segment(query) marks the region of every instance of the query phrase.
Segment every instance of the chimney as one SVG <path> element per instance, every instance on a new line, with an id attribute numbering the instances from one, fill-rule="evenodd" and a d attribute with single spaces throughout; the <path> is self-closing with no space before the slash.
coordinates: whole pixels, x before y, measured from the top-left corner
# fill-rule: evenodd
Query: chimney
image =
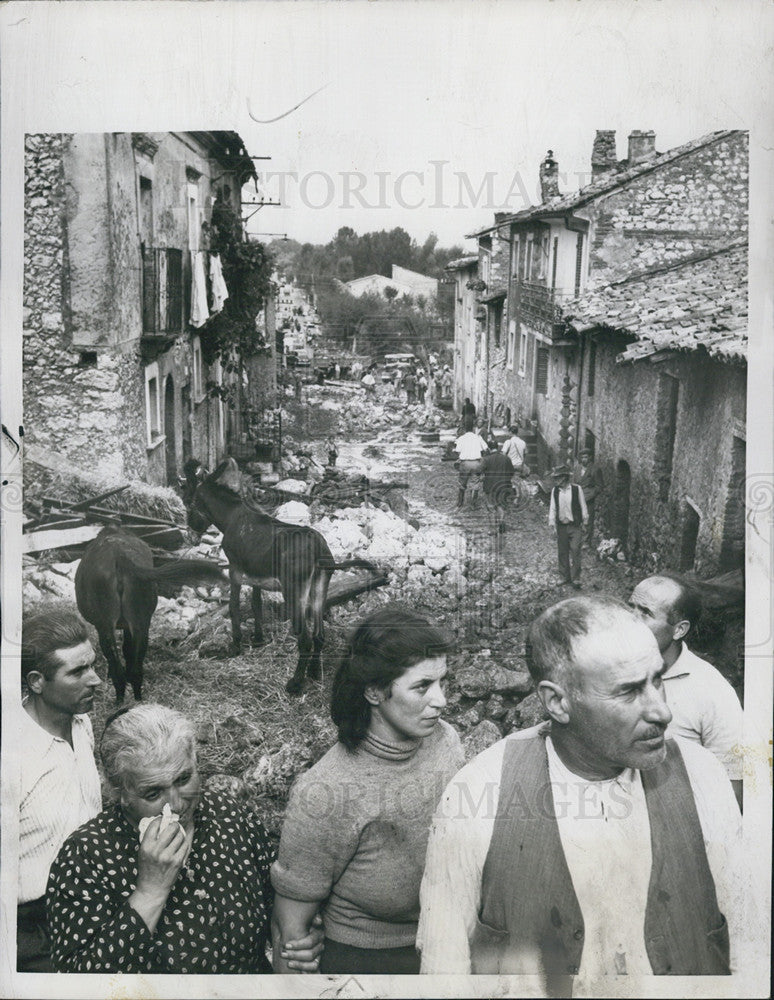
<path id="1" fill-rule="evenodd" d="M 553 157 L 553 150 L 548 150 L 546 157 L 541 163 L 539 172 L 541 193 L 541 199 L 543 203 L 559 196 L 558 181 L 558 165 L 556 161 Z"/>
<path id="2" fill-rule="evenodd" d="M 643 161 L 655 152 L 655 133 L 652 131 L 646 131 L 636 130 L 631 132 L 628 138 L 628 165 L 632 166 Z"/>
<path id="3" fill-rule="evenodd" d="M 616 168 L 617 162 L 615 135 L 615 130 L 597 130 L 592 148 L 591 169 L 592 182 L 605 173 Z"/>

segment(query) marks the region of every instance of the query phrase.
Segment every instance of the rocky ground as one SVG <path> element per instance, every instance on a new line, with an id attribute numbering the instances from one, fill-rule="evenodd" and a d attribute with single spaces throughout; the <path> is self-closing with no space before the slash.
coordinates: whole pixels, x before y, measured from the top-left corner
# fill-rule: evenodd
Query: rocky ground
<path id="1" fill-rule="evenodd" d="M 184 588 L 178 595 L 161 598 L 152 624 L 144 697 L 176 706 L 196 720 L 201 770 L 211 785 L 232 789 L 259 812 L 272 833 L 277 834 L 290 785 L 297 774 L 315 762 L 335 740 L 326 705 L 331 673 L 348 628 L 363 615 L 388 601 L 401 601 L 455 632 L 458 647 L 450 659 L 447 718 L 458 729 L 470 757 L 515 728 L 532 725 L 542 717 L 523 658 L 525 628 L 544 608 L 575 591 L 558 583 L 555 542 L 548 530 L 546 505 L 532 484 L 508 514 L 506 532 L 497 539 L 484 500 L 456 511 L 457 485 L 453 464 L 442 460 L 444 442 L 454 437 L 453 415 L 405 405 L 385 386 L 371 399 L 357 386 L 305 386 L 302 400 L 286 397 L 283 407 L 285 457 L 278 486 L 297 497 L 276 510 L 281 519 L 313 524 L 326 538 L 336 559 L 361 555 L 389 571 L 389 584 L 329 611 L 322 683 L 309 683 L 300 698 L 289 698 L 283 685 L 295 666 L 296 648 L 276 595 L 267 594 L 264 603 L 266 645 L 230 656 L 230 630 L 223 593 L 216 588 Z M 340 503 L 312 498 L 313 486 L 323 480 L 327 439 L 332 434 L 337 442 L 339 484 L 366 475 L 371 481 L 408 483 L 406 488 L 380 492 L 390 503 Z M 74 600 L 72 581 L 77 563 L 58 562 L 55 553 L 25 560 L 25 604 L 53 596 Z M 626 597 L 643 572 L 584 548 L 583 590 Z M 104 687 L 95 712 L 95 730 L 113 706 L 112 690 Z M 195 554 L 220 557 L 218 534 L 205 535 Z M 243 622 L 251 619 L 248 589 L 243 590 Z M 437 432 L 438 441 L 422 441 Z"/>

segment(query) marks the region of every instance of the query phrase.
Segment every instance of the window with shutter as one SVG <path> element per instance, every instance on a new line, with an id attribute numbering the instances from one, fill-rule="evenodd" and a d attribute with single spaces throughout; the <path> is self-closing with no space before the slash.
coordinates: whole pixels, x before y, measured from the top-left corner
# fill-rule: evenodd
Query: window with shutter
<path id="1" fill-rule="evenodd" d="M 538 348 L 537 354 L 536 377 L 536 392 L 543 395 L 547 394 L 548 384 L 549 358 L 549 351 L 545 348 Z"/>
<path id="2" fill-rule="evenodd" d="M 575 293 L 576 297 L 580 293 L 581 287 L 582 270 L 583 248 L 583 234 L 578 232 L 576 246 L 576 259 L 575 282 Z"/>

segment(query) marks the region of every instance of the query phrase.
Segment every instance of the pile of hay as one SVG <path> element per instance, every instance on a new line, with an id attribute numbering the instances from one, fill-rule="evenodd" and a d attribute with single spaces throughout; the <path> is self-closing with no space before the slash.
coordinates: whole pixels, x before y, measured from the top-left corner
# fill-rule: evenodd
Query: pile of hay
<path id="1" fill-rule="evenodd" d="M 122 481 L 73 466 L 69 463 L 50 462 L 43 456 L 31 457 L 27 455 L 24 462 L 23 479 L 25 504 L 40 502 L 43 497 L 52 497 L 67 503 L 78 503 L 124 485 L 126 480 Z M 186 521 L 185 508 L 179 495 L 169 487 L 151 485 L 137 481 L 131 481 L 125 490 L 99 502 L 99 506 L 119 512 L 126 512 L 175 523 L 185 527 Z"/>

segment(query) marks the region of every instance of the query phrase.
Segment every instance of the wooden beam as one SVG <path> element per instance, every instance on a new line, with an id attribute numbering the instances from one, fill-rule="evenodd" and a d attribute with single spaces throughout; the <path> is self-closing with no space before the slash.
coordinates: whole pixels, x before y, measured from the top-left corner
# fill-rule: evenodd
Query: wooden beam
<path id="1" fill-rule="evenodd" d="M 326 602 L 326 609 L 346 602 L 361 594 L 377 588 L 388 583 L 388 576 L 383 573 L 374 573 L 368 570 L 368 576 L 364 580 L 362 576 L 356 580 L 333 579 L 330 586 Z"/>
<path id="2" fill-rule="evenodd" d="M 22 553 L 29 553 L 62 548 L 89 541 L 96 537 L 102 529 L 102 525 L 86 525 L 74 527 L 43 531 L 32 532 L 22 535 Z"/>

